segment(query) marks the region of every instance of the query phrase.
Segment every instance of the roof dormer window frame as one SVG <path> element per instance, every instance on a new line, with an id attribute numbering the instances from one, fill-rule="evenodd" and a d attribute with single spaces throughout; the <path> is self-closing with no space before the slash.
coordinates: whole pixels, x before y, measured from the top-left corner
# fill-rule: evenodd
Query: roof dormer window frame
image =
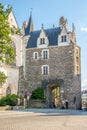
<path id="1" fill-rule="evenodd" d="M 45 40 L 46 42 L 45 38 L 40 38 L 40 45 L 41 45 L 45 44 Z"/>
<path id="2" fill-rule="evenodd" d="M 66 35 L 62 35 L 61 38 L 61 42 L 67 42 L 67 36 Z"/>

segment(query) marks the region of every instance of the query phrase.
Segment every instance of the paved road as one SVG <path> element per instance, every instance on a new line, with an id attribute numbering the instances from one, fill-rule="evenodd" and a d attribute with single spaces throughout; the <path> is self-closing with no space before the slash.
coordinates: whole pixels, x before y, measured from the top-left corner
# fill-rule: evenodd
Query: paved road
<path id="1" fill-rule="evenodd" d="M 87 112 L 80 111 L 66 110 L 50 109 L 27 109 L 23 111 L 0 111 L 0 130 L 87 130 Z"/>

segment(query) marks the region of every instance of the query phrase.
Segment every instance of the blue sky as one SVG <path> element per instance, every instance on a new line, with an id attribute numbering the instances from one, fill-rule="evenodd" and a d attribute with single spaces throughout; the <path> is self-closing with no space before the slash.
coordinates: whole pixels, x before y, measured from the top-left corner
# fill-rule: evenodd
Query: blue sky
<path id="1" fill-rule="evenodd" d="M 41 25 L 44 24 L 44 28 L 50 28 L 54 25 L 53 24 L 57 27 L 59 23 L 59 19 L 62 15 L 63 16 L 68 19 L 68 25 L 70 32 L 71 30 L 72 24 L 73 22 L 76 28 L 77 43 L 81 48 L 81 65 L 82 81 L 83 89 L 86 84 L 87 86 L 87 0 L 0 0 L 1 3 L 5 5 L 9 4 L 10 5 L 13 7 L 13 11 L 14 13 L 19 26 L 21 28 L 24 21 L 28 21 L 29 19 L 31 9 L 32 7 L 32 14 L 33 18 L 34 26 L 36 30 L 41 28 Z"/>

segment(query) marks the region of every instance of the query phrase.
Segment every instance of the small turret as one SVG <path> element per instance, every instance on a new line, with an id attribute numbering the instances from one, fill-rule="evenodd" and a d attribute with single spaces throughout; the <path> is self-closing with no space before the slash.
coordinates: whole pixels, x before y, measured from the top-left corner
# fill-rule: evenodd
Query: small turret
<path id="1" fill-rule="evenodd" d="M 23 23 L 23 27 L 26 28 L 28 24 L 25 20 Z"/>
<path id="2" fill-rule="evenodd" d="M 76 33 L 74 24 L 72 24 L 72 33 L 71 34 L 72 38 L 72 42 L 75 43 L 76 43 Z"/>
<path id="3" fill-rule="evenodd" d="M 64 27 L 67 29 L 68 32 L 68 26 L 67 19 L 65 20 L 63 16 L 62 16 L 59 21 L 59 25 L 61 29 Z"/>
<path id="4" fill-rule="evenodd" d="M 30 14 L 29 22 L 26 24 L 25 22 L 24 25 L 25 35 L 29 35 L 29 33 L 34 31 L 34 28 L 32 16 L 32 11 Z"/>
<path id="5" fill-rule="evenodd" d="M 22 34 L 25 35 L 25 30 L 27 27 L 28 23 L 25 21 L 24 20 L 22 27 Z"/>
<path id="6" fill-rule="evenodd" d="M 62 16 L 59 21 L 59 25 L 65 25 L 65 20 L 63 16 Z"/>

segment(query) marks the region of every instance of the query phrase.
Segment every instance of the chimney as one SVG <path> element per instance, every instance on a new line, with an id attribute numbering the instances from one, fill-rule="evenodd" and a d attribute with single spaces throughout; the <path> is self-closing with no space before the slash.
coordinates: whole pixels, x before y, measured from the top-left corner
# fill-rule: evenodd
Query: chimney
<path id="1" fill-rule="evenodd" d="M 26 28 L 28 24 L 26 21 L 24 22 L 23 23 L 23 27 Z"/>

